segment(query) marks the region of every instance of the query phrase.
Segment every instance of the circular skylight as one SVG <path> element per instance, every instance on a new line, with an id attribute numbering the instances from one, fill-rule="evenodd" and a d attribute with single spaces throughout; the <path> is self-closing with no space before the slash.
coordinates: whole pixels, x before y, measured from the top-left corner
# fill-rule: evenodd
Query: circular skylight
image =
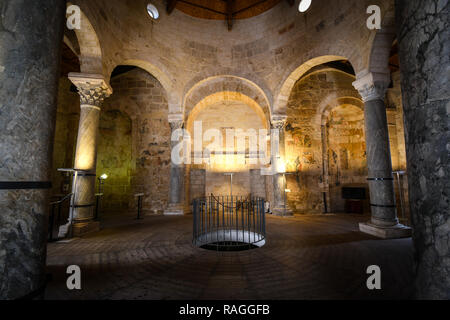
<path id="1" fill-rule="evenodd" d="M 311 6 L 312 0 L 301 0 L 300 5 L 299 3 L 299 8 L 298 8 L 300 12 L 306 12 L 309 8 Z"/>
<path id="2" fill-rule="evenodd" d="M 150 17 L 155 20 L 159 18 L 159 13 L 158 9 L 152 4 L 150 2 L 147 6 L 147 11 Z"/>

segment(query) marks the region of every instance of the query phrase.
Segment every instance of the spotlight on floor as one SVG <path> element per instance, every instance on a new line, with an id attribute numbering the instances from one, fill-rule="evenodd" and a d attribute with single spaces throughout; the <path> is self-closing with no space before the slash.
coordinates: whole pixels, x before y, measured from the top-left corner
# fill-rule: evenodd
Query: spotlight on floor
<path id="1" fill-rule="evenodd" d="M 301 2 L 300 2 L 298 10 L 303 13 L 304 12 L 305 12 L 310 8 L 312 1 L 313 0 L 301 0 Z"/>

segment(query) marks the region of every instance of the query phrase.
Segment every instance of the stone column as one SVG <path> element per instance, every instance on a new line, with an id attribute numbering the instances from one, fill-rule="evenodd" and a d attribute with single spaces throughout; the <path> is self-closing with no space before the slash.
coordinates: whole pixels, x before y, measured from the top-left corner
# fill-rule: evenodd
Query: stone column
<path id="1" fill-rule="evenodd" d="M 393 238 L 408 237 L 411 233 L 410 229 L 398 223 L 396 208 L 394 189 L 394 180 L 392 168 L 386 110 L 384 102 L 386 92 L 390 79 L 389 73 L 374 73 L 366 72 L 364 76 L 360 76 L 353 84 L 360 94 L 364 102 L 366 149 L 368 169 L 368 180 L 370 195 L 371 217 L 371 221 L 366 223 L 361 223 L 359 227 L 362 232 L 368 233 L 381 238 Z"/>
<path id="2" fill-rule="evenodd" d="M 271 153 L 273 176 L 274 200 L 274 204 L 272 204 L 272 213 L 276 215 L 292 215 L 292 211 L 288 209 L 285 188 L 286 190 L 285 159 L 285 129 L 287 116 L 281 115 L 273 115 L 271 123 Z"/>
<path id="3" fill-rule="evenodd" d="M 76 236 L 90 232 L 99 230 L 99 222 L 94 220 L 95 196 L 96 170 L 98 136 L 98 132 L 100 113 L 100 107 L 105 99 L 112 94 L 112 90 L 101 75 L 70 73 L 69 78 L 77 88 L 80 96 L 80 117 L 75 158 L 74 169 L 79 170 L 75 188 L 74 211 L 73 217 L 72 234 Z"/>
<path id="4" fill-rule="evenodd" d="M 450 107 L 449 79 L 450 61 L 450 48 L 449 17 L 450 5 L 448 1 L 406 0 L 395 0 L 399 49 L 400 69 L 402 76 L 402 92 L 403 98 L 410 208 L 412 217 L 413 237 L 415 249 L 416 297 L 422 299 L 450 299 L 450 164 L 449 160 L 450 150 L 450 123 L 449 119 Z"/>
<path id="5" fill-rule="evenodd" d="M 184 206 L 183 192 L 184 190 L 184 181 L 185 177 L 184 173 L 185 169 L 185 165 L 175 163 L 171 158 L 170 182 L 169 195 L 169 201 L 168 206 L 164 212 L 164 215 L 183 215 L 185 211 Z M 183 115 L 169 115 L 169 121 L 171 128 L 172 133 L 176 130 L 183 128 L 184 123 L 183 119 Z M 171 155 L 174 148 L 180 142 L 171 141 Z"/>
<path id="6" fill-rule="evenodd" d="M 0 1 L 0 299 L 35 298 L 42 296 L 45 285 L 45 271 L 47 228 L 48 220 L 52 146 L 53 142 L 59 72 L 60 48 L 62 41 L 66 6 L 65 1 L 57 0 L 13 1 Z"/>

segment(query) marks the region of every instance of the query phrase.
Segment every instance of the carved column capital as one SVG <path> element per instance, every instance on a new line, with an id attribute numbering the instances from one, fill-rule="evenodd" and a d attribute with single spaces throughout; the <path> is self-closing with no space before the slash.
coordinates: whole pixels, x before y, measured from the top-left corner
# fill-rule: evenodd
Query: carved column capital
<path id="1" fill-rule="evenodd" d="M 111 95 L 113 91 L 109 84 L 107 83 L 102 75 L 93 74 L 77 73 L 69 73 L 69 78 L 73 84 L 77 87 L 80 98 L 81 105 L 87 105 L 99 107 L 102 105 L 103 101 Z"/>
<path id="2" fill-rule="evenodd" d="M 182 114 L 169 114 L 168 119 L 169 123 L 171 127 L 172 131 L 183 128 L 184 122 L 184 118 Z"/>
<path id="3" fill-rule="evenodd" d="M 390 77 L 388 73 L 378 73 L 370 72 L 362 76 L 357 79 L 352 85 L 356 88 L 361 96 L 364 102 L 375 100 L 382 100 L 384 101 L 387 89 L 389 85 L 390 81 Z"/>
<path id="4" fill-rule="evenodd" d="M 283 130 L 287 123 L 287 116 L 285 115 L 273 115 L 271 121 L 272 130 L 273 129 Z"/>

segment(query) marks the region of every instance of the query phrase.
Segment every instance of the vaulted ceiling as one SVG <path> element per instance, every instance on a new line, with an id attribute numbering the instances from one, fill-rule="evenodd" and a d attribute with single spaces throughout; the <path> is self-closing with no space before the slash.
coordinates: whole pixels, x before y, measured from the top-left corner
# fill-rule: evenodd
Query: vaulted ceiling
<path id="1" fill-rule="evenodd" d="M 296 0 L 167 0 L 167 10 L 168 14 L 172 13 L 174 8 L 194 17 L 206 19 L 221 20 L 227 20 L 228 29 L 231 30 L 235 19 L 244 19 L 253 17 L 263 13 L 283 1 L 293 6 Z"/>

